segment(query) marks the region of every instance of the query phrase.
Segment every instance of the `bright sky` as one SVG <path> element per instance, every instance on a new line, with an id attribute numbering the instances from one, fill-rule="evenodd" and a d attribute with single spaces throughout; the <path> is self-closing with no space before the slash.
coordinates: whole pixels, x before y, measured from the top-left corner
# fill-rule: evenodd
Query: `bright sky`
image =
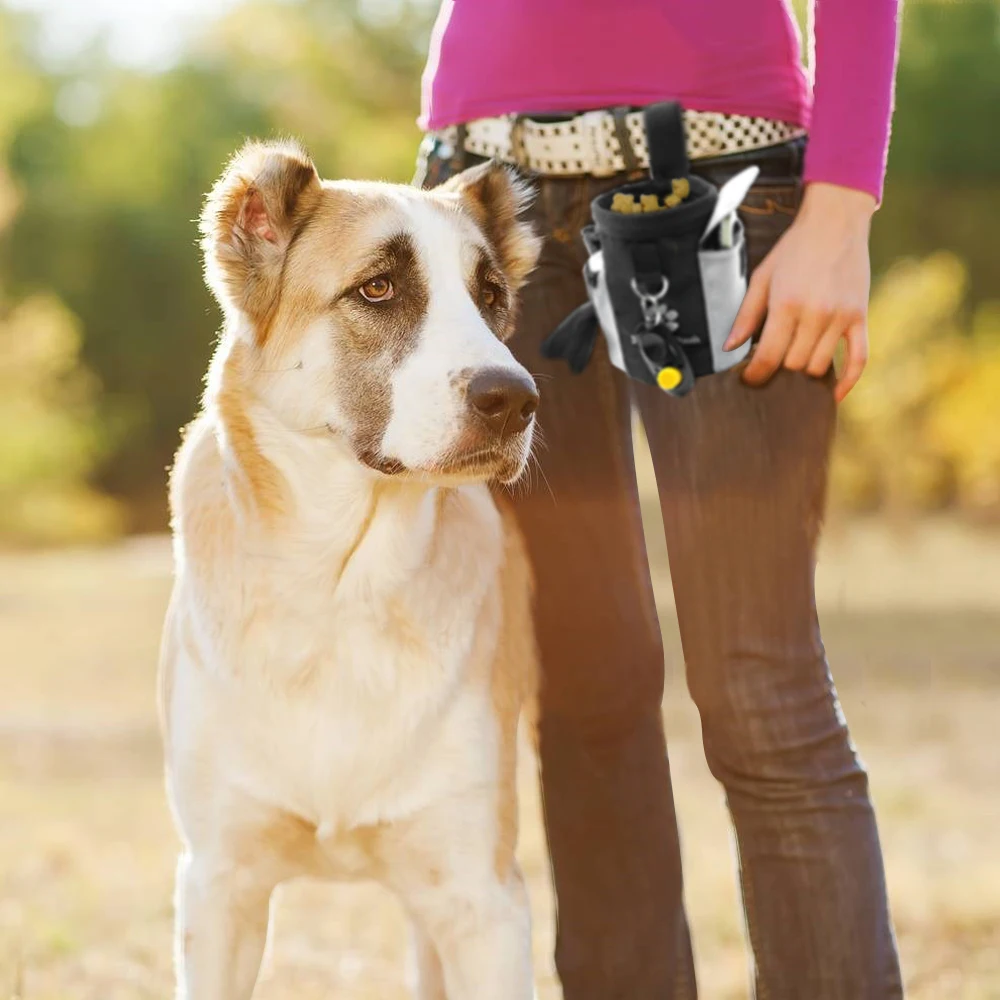
<path id="1" fill-rule="evenodd" d="M 70 55 L 85 47 L 101 34 L 107 34 L 110 53 L 116 60 L 135 66 L 154 68 L 168 64 L 176 56 L 186 33 L 199 24 L 215 17 L 237 4 L 239 0 L 0 0 L 9 8 L 38 11 L 43 17 L 45 45 L 54 58 Z"/>
<path id="2" fill-rule="evenodd" d="M 82 50 L 103 34 L 107 37 L 110 54 L 116 61 L 132 66 L 154 69 L 169 65 L 182 48 L 185 36 L 199 25 L 212 20 L 238 4 L 242 0 L 0 0 L 0 5 L 14 9 L 34 11 L 42 16 L 46 48 L 53 58 L 60 59 Z M 374 14 L 383 9 L 393 9 L 399 5 L 399 0 L 360 0 L 361 8 Z M 423 0 L 435 5 L 439 0 Z"/>

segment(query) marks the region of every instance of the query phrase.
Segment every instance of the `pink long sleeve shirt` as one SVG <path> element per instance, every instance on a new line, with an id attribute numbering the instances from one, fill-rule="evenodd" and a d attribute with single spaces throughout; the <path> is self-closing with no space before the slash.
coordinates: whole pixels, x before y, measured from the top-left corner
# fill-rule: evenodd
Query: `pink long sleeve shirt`
<path id="1" fill-rule="evenodd" d="M 866 191 L 881 199 L 891 115 L 898 32 L 898 0 L 814 0 L 814 80 L 812 85 L 802 65 L 799 32 L 785 0 L 443 0 L 423 81 L 422 127 L 433 129 L 495 114 L 573 111 L 676 99 L 686 108 L 763 117 L 789 122 L 810 129 L 804 179 L 832 183 Z"/>

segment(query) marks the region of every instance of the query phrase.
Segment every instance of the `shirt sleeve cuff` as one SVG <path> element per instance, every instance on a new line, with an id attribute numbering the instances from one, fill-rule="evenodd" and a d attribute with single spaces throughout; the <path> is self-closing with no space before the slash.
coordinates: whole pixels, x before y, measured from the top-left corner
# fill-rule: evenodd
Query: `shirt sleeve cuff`
<path id="1" fill-rule="evenodd" d="M 825 162 L 816 158 L 810 158 L 807 151 L 803 180 L 805 184 L 816 183 L 826 183 L 865 192 L 872 195 L 878 204 L 881 204 L 884 189 L 883 172 L 880 168 L 874 168 L 851 164 Z"/>

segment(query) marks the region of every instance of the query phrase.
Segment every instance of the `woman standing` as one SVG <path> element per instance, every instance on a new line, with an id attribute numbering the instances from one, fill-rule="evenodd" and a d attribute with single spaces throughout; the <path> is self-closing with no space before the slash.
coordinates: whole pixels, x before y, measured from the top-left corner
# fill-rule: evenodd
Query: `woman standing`
<path id="1" fill-rule="evenodd" d="M 546 238 L 540 266 L 525 292 L 513 350 L 530 370 L 546 374 L 540 418 L 547 445 L 540 460 L 551 491 L 537 490 L 518 501 L 518 516 L 534 562 L 543 680 L 540 746 L 545 812 L 558 904 L 557 964 L 567 1000 L 688 1000 L 697 994 L 684 908 L 678 835 L 661 716 L 663 657 L 644 544 L 630 440 L 630 397 L 642 416 L 655 466 L 690 690 L 700 710 L 708 765 L 724 787 L 736 836 L 746 918 L 760 1000 L 886 1000 L 903 996 L 878 837 L 865 772 L 855 753 L 828 669 L 814 604 L 813 569 L 836 406 L 860 377 L 866 360 L 870 221 L 882 193 L 897 42 L 897 0 L 816 0 L 813 87 L 801 67 L 798 34 L 785 0 L 444 0 L 425 76 L 420 180 L 429 186 L 486 156 L 507 159 L 534 175 L 540 192 L 533 213 Z M 756 337 L 755 352 L 745 368 L 703 378 L 689 396 L 676 400 L 613 371 L 600 343 L 588 370 L 576 377 L 541 357 L 538 345 L 585 297 L 581 232 L 593 196 L 646 169 L 640 107 L 669 98 L 683 104 L 691 168 L 717 185 L 752 163 L 762 172 L 743 207 L 753 277 L 729 344 Z M 838 379 L 831 372 L 833 352 L 843 339 L 846 361 Z"/>

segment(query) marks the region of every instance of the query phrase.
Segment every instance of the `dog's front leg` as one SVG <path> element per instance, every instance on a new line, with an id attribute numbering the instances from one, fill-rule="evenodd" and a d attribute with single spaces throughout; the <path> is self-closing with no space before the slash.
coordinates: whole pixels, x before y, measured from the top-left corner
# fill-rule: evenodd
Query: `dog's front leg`
<path id="1" fill-rule="evenodd" d="M 267 935 L 270 896 L 276 884 L 263 870 L 236 865 L 229 859 L 217 859 L 195 855 L 183 855 L 178 866 L 177 881 L 175 954 L 177 974 L 177 1000 L 250 1000 L 258 975 Z"/>
<path id="2" fill-rule="evenodd" d="M 449 1000 L 445 987 L 442 964 L 436 947 L 420 923 L 413 920 L 411 948 L 416 977 L 416 1000 Z"/>
<path id="3" fill-rule="evenodd" d="M 534 996 L 531 955 L 531 928 L 528 901 L 520 872 L 514 867 L 505 884 L 496 879 L 426 886 L 408 901 L 418 921 L 434 946 L 440 964 L 446 1000 L 530 1000 Z M 419 971 L 427 978 L 419 985 L 418 996 L 432 1000 L 443 1000 L 437 966 L 430 962 Z"/>
<path id="4" fill-rule="evenodd" d="M 530 909 L 523 879 L 513 855 L 513 837 L 501 835 L 498 819 L 498 788 L 485 788 L 438 803 L 383 834 L 377 850 L 388 874 L 387 883 L 400 897 L 417 926 L 418 962 L 419 1000 L 533 1000 Z"/>

